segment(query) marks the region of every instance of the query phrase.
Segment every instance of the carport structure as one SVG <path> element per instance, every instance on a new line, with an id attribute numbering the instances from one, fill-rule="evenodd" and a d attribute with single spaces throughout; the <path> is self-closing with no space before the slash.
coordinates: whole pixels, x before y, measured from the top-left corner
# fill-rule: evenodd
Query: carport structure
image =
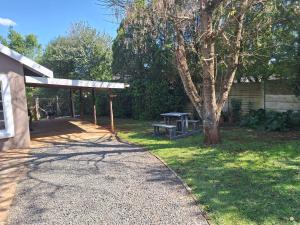
<path id="1" fill-rule="evenodd" d="M 78 90 L 80 94 L 80 118 L 83 119 L 83 91 L 91 92 L 93 101 L 92 113 L 93 119 L 94 124 L 97 124 L 97 117 L 95 95 L 95 91 L 107 91 L 109 94 L 109 103 L 111 126 L 111 130 L 114 134 L 115 130 L 113 110 L 113 98 L 117 96 L 113 94 L 113 90 L 118 89 L 124 89 L 130 86 L 124 83 L 110 82 L 94 81 L 84 80 L 80 80 L 62 79 L 45 77 L 29 76 L 25 76 L 25 80 L 26 86 L 31 87 L 59 88 L 68 89 L 71 91 L 69 96 L 71 116 L 75 118 L 75 114 L 73 94 L 74 91 Z"/>
<path id="2" fill-rule="evenodd" d="M 117 96 L 113 94 L 113 90 L 126 88 L 130 86 L 124 83 L 97 81 L 82 80 L 60 79 L 53 77 L 53 71 L 14 51 L 1 44 L 0 45 L 0 150 L 23 148 L 30 148 L 30 138 L 26 92 L 25 87 L 42 87 L 68 89 L 70 90 L 70 106 L 71 116 L 75 117 L 73 93 L 75 91 L 80 91 L 80 114 L 83 119 L 83 102 L 82 91 L 88 91 L 92 93 L 93 101 L 93 108 L 92 112 L 93 116 L 93 123 L 97 123 L 95 95 L 96 91 L 103 90 L 109 92 L 109 98 L 111 126 L 111 132 L 115 131 L 113 111 L 113 98 Z"/>

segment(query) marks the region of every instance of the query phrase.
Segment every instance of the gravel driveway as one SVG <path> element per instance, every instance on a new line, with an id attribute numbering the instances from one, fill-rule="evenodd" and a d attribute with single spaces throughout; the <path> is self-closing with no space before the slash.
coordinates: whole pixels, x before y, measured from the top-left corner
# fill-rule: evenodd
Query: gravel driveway
<path id="1" fill-rule="evenodd" d="M 10 225 L 33 224 L 72 224 L 76 225 L 87 224 L 108 225 L 118 224 L 122 225 L 145 224 L 165 224 L 169 225 L 190 224 L 207 224 L 199 209 L 178 179 L 157 159 L 149 153 L 140 148 L 119 142 L 111 138 L 104 140 L 75 142 L 62 144 L 40 149 L 33 149 L 30 154 L 27 173 L 18 185 L 17 193 L 13 203 L 8 221 Z"/>

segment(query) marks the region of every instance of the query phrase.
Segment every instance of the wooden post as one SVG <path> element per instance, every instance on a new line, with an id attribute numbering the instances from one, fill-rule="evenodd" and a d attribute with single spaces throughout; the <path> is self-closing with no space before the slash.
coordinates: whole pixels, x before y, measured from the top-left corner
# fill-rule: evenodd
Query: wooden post
<path id="1" fill-rule="evenodd" d="M 70 90 L 70 105 L 71 117 L 75 118 L 75 109 L 74 105 L 73 92 L 71 88 Z"/>
<path id="2" fill-rule="evenodd" d="M 83 102 L 83 96 L 82 89 L 80 89 L 80 119 L 84 119 Z"/>
<path id="3" fill-rule="evenodd" d="M 115 126 L 114 122 L 113 107 L 113 98 L 117 97 L 115 96 L 117 95 L 110 94 L 109 97 L 110 114 L 111 125 L 111 129 L 112 133 L 115 133 Z"/>
<path id="4" fill-rule="evenodd" d="M 95 90 L 96 89 L 92 89 L 92 93 L 93 103 L 93 116 L 94 124 L 96 125 L 97 124 L 97 120 L 96 107 L 95 91 Z"/>
<path id="5" fill-rule="evenodd" d="M 40 120 L 40 116 L 39 105 L 39 98 L 36 98 L 35 101 L 35 115 L 36 119 L 35 117 L 36 120 Z"/>
<path id="6" fill-rule="evenodd" d="M 263 82 L 263 107 L 265 111 L 266 109 L 266 79 L 264 79 Z"/>
<path id="7" fill-rule="evenodd" d="M 61 113 L 59 105 L 59 99 L 57 95 L 56 98 L 56 113 L 57 115 L 55 116 L 60 116 Z"/>

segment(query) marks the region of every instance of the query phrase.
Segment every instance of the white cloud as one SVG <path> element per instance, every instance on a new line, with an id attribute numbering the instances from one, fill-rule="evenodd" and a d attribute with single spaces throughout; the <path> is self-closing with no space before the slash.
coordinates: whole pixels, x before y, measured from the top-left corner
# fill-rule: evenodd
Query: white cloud
<path id="1" fill-rule="evenodd" d="M 16 24 L 13 20 L 6 18 L 1 18 L 0 16 L 0 25 L 7 26 L 15 26 Z"/>

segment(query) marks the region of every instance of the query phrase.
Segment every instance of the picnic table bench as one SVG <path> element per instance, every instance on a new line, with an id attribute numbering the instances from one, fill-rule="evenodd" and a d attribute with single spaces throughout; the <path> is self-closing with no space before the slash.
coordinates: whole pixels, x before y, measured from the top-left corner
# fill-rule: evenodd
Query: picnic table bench
<path id="1" fill-rule="evenodd" d="M 159 136 L 160 135 L 159 128 L 164 128 L 166 129 L 168 134 L 169 134 L 169 138 L 172 139 L 176 136 L 176 126 L 172 125 L 165 124 L 161 123 L 155 123 L 151 125 L 154 127 L 154 134 L 155 136 Z"/>
<path id="2" fill-rule="evenodd" d="M 170 124 L 172 118 L 177 118 L 180 124 L 178 127 L 177 131 L 183 133 L 181 134 L 187 133 L 188 123 L 188 113 L 172 112 L 168 112 L 170 113 L 162 113 L 161 116 L 163 116 L 166 124 Z"/>
<path id="3" fill-rule="evenodd" d="M 188 124 L 192 124 L 192 129 L 195 130 L 199 129 L 200 127 L 200 120 L 188 120 Z"/>
<path id="4" fill-rule="evenodd" d="M 193 134 L 199 132 L 200 125 L 200 121 L 198 120 L 189 120 L 188 117 L 189 113 L 172 112 L 168 112 L 170 113 L 165 113 L 159 114 L 164 117 L 164 122 L 159 122 L 151 124 L 154 128 L 154 135 L 156 136 L 160 136 L 160 132 L 159 129 L 162 128 L 166 129 L 166 133 L 168 134 L 170 139 L 180 138 L 181 137 L 185 137 Z M 188 130 L 190 123 L 192 126 L 192 130 Z"/>
<path id="5" fill-rule="evenodd" d="M 188 129 L 191 124 L 192 126 L 192 130 L 194 131 L 199 129 L 200 127 L 200 120 L 187 120 L 188 127 L 187 125 Z M 181 125 L 182 127 L 182 122 L 181 120 L 177 120 L 177 128 L 178 130 L 182 130 Z"/>

